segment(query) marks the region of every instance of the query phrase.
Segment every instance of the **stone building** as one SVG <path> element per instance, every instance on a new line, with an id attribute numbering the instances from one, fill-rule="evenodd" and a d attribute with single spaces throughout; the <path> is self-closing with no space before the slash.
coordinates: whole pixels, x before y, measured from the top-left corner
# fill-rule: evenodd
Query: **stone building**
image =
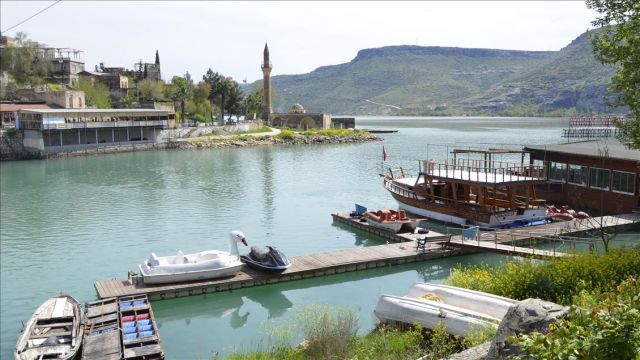
<path id="1" fill-rule="evenodd" d="M 73 86 L 77 85 L 79 81 L 79 73 L 85 69 L 85 65 L 83 57 L 83 51 L 71 48 L 61 48 L 43 47 L 37 49 L 37 56 L 47 60 L 51 63 L 51 71 L 48 77 L 48 80 L 55 83 Z"/>
<path id="2" fill-rule="evenodd" d="M 294 128 L 295 129 L 327 129 L 331 127 L 331 115 L 327 113 L 307 113 L 301 104 L 294 104 L 288 113 L 272 113 L 270 116 L 270 122 L 273 126 Z"/>
<path id="3" fill-rule="evenodd" d="M 264 93 L 262 115 L 263 120 L 274 126 L 294 128 L 297 129 L 308 129 L 315 128 L 326 129 L 331 127 L 331 115 L 327 113 L 307 113 L 302 104 L 294 104 L 288 113 L 273 113 L 272 109 L 271 94 L 271 78 L 270 78 L 272 66 L 268 47 L 266 43 L 263 53 L 263 63 L 260 65 L 263 73 L 263 87 Z"/>

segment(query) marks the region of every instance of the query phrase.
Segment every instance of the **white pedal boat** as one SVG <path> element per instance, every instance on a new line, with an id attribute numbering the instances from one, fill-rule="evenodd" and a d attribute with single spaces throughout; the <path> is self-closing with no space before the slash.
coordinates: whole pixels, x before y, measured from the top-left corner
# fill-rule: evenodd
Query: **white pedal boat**
<path id="1" fill-rule="evenodd" d="M 242 242 L 246 247 L 247 245 L 244 234 L 238 231 L 234 231 L 229 234 L 229 252 L 215 250 L 211 250 L 190 254 L 183 254 L 180 250 L 176 255 L 170 256 L 159 257 L 152 253 L 149 259 L 139 265 L 141 276 L 145 284 L 156 284 L 203 280 L 227 277 L 237 274 L 241 269 L 243 264 L 240 260 L 237 243 Z"/>

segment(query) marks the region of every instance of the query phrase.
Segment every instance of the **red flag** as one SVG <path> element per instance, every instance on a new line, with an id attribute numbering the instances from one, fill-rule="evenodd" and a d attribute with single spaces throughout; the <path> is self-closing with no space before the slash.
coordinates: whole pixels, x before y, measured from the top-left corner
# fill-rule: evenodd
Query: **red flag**
<path id="1" fill-rule="evenodd" d="M 382 153 L 383 157 L 383 161 L 386 161 L 387 157 L 387 154 L 383 145 L 383 151 Z"/>

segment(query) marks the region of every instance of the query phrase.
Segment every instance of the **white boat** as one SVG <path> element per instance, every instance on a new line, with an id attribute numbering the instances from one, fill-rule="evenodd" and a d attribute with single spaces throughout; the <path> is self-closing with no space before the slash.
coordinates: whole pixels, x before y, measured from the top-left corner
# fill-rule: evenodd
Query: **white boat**
<path id="1" fill-rule="evenodd" d="M 14 352 L 14 358 L 19 360 L 32 359 L 70 359 L 74 358 L 82 343 L 83 334 L 82 327 L 82 314 L 80 302 L 68 295 L 60 294 L 59 296 L 51 298 L 44 302 L 34 313 L 24 328 L 17 342 Z"/>
<path id="2" fill-rule="evenodd" d="M 203 280 L 233 276 L 241 270 L 243 264 L 240 260 L 237 243 L 241 242 L 247 247 L 247 243 L 244 234 L 239 231 L 232 231 L 229 235 L 229 252 L 215 250 L 211 250 L 190 254 L 183 254 L 180 250 L 176 255 L 170 256 L 158 257 L 155 253 L 151 253 L 150 258 L 143 263 L 139 265 L 142 279 L 145 284 L 156 284 Z"/>
<path id="3" fill-rule="evenodd" d="M 408 218 L 403 210 L 396 211 L 396 210 L 383 209 L 376 211 L 368 211 L 363 213 L 362 215 L 369 225 L 378 228 L 397 233 L 402 230 L 406 232 L 413 232 L 417 227 L 418 223 L 425 219 L 416 219 Z"/>
<path id="4" fill-rule="evenodd" d="M 383 322 L 395 322 L 409 324 L 419 323 L 426 328 L 432 328 L 442 321 L 451 335 L 463 335 L 469 332 L 484 328 L 491 328 L 495 329 L 510 307 L 518 301 L 490 294 L 451 286 L 434 284 L 414 283 L 405 296 L 381 295 L 373 313 Z"/>

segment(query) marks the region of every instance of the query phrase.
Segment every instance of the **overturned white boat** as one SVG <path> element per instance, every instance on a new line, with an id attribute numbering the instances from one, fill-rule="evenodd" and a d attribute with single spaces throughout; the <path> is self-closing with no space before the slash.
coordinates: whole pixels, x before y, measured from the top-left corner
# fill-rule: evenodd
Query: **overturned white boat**
<path id="1" fill-rule="evenodd" d="M 48 299 L 36 310 L 24 328 L 17 342 L 14 352 L 14 359 L 70 359 L 74 358 L 82 343 L 83 334 L 82 329 L 82 315 L 80 302 L 68 295 L 60 294 L 59 296 Z"/>
<path id="2" fill-rule="evenodd" d="M 239 231 L 232 231 L 229 235 L 229 252 L 214 250 L 204 251 L 191 254 L 183 254 L 180 250 L 175 256 L 169 256 L 159 257 L 152 253 L 149 259 L 139 265 L 142 279 L 145 284 L 155 284 L 202 280 L 233 276 L 241 270 L 243 264 L 240 260 L 237 243 L 241 242 L 247 247 L 247 243 L 244 234 Z"/>
<path id="3" fill-rule="evenodd" d="M 510 307 L 518 302 L 517 301 L 495 295 L 446 285 L 419 283 L 414 283 L 405 296 L 381 295 L 375 308 L 374 313 L 382 322 L 412 324 L 417 322 L 426 328 L 432 328 L 442 321 L 451 335 L 463 335 L 471 331 L 487 328 L 496 328 Z"/>

